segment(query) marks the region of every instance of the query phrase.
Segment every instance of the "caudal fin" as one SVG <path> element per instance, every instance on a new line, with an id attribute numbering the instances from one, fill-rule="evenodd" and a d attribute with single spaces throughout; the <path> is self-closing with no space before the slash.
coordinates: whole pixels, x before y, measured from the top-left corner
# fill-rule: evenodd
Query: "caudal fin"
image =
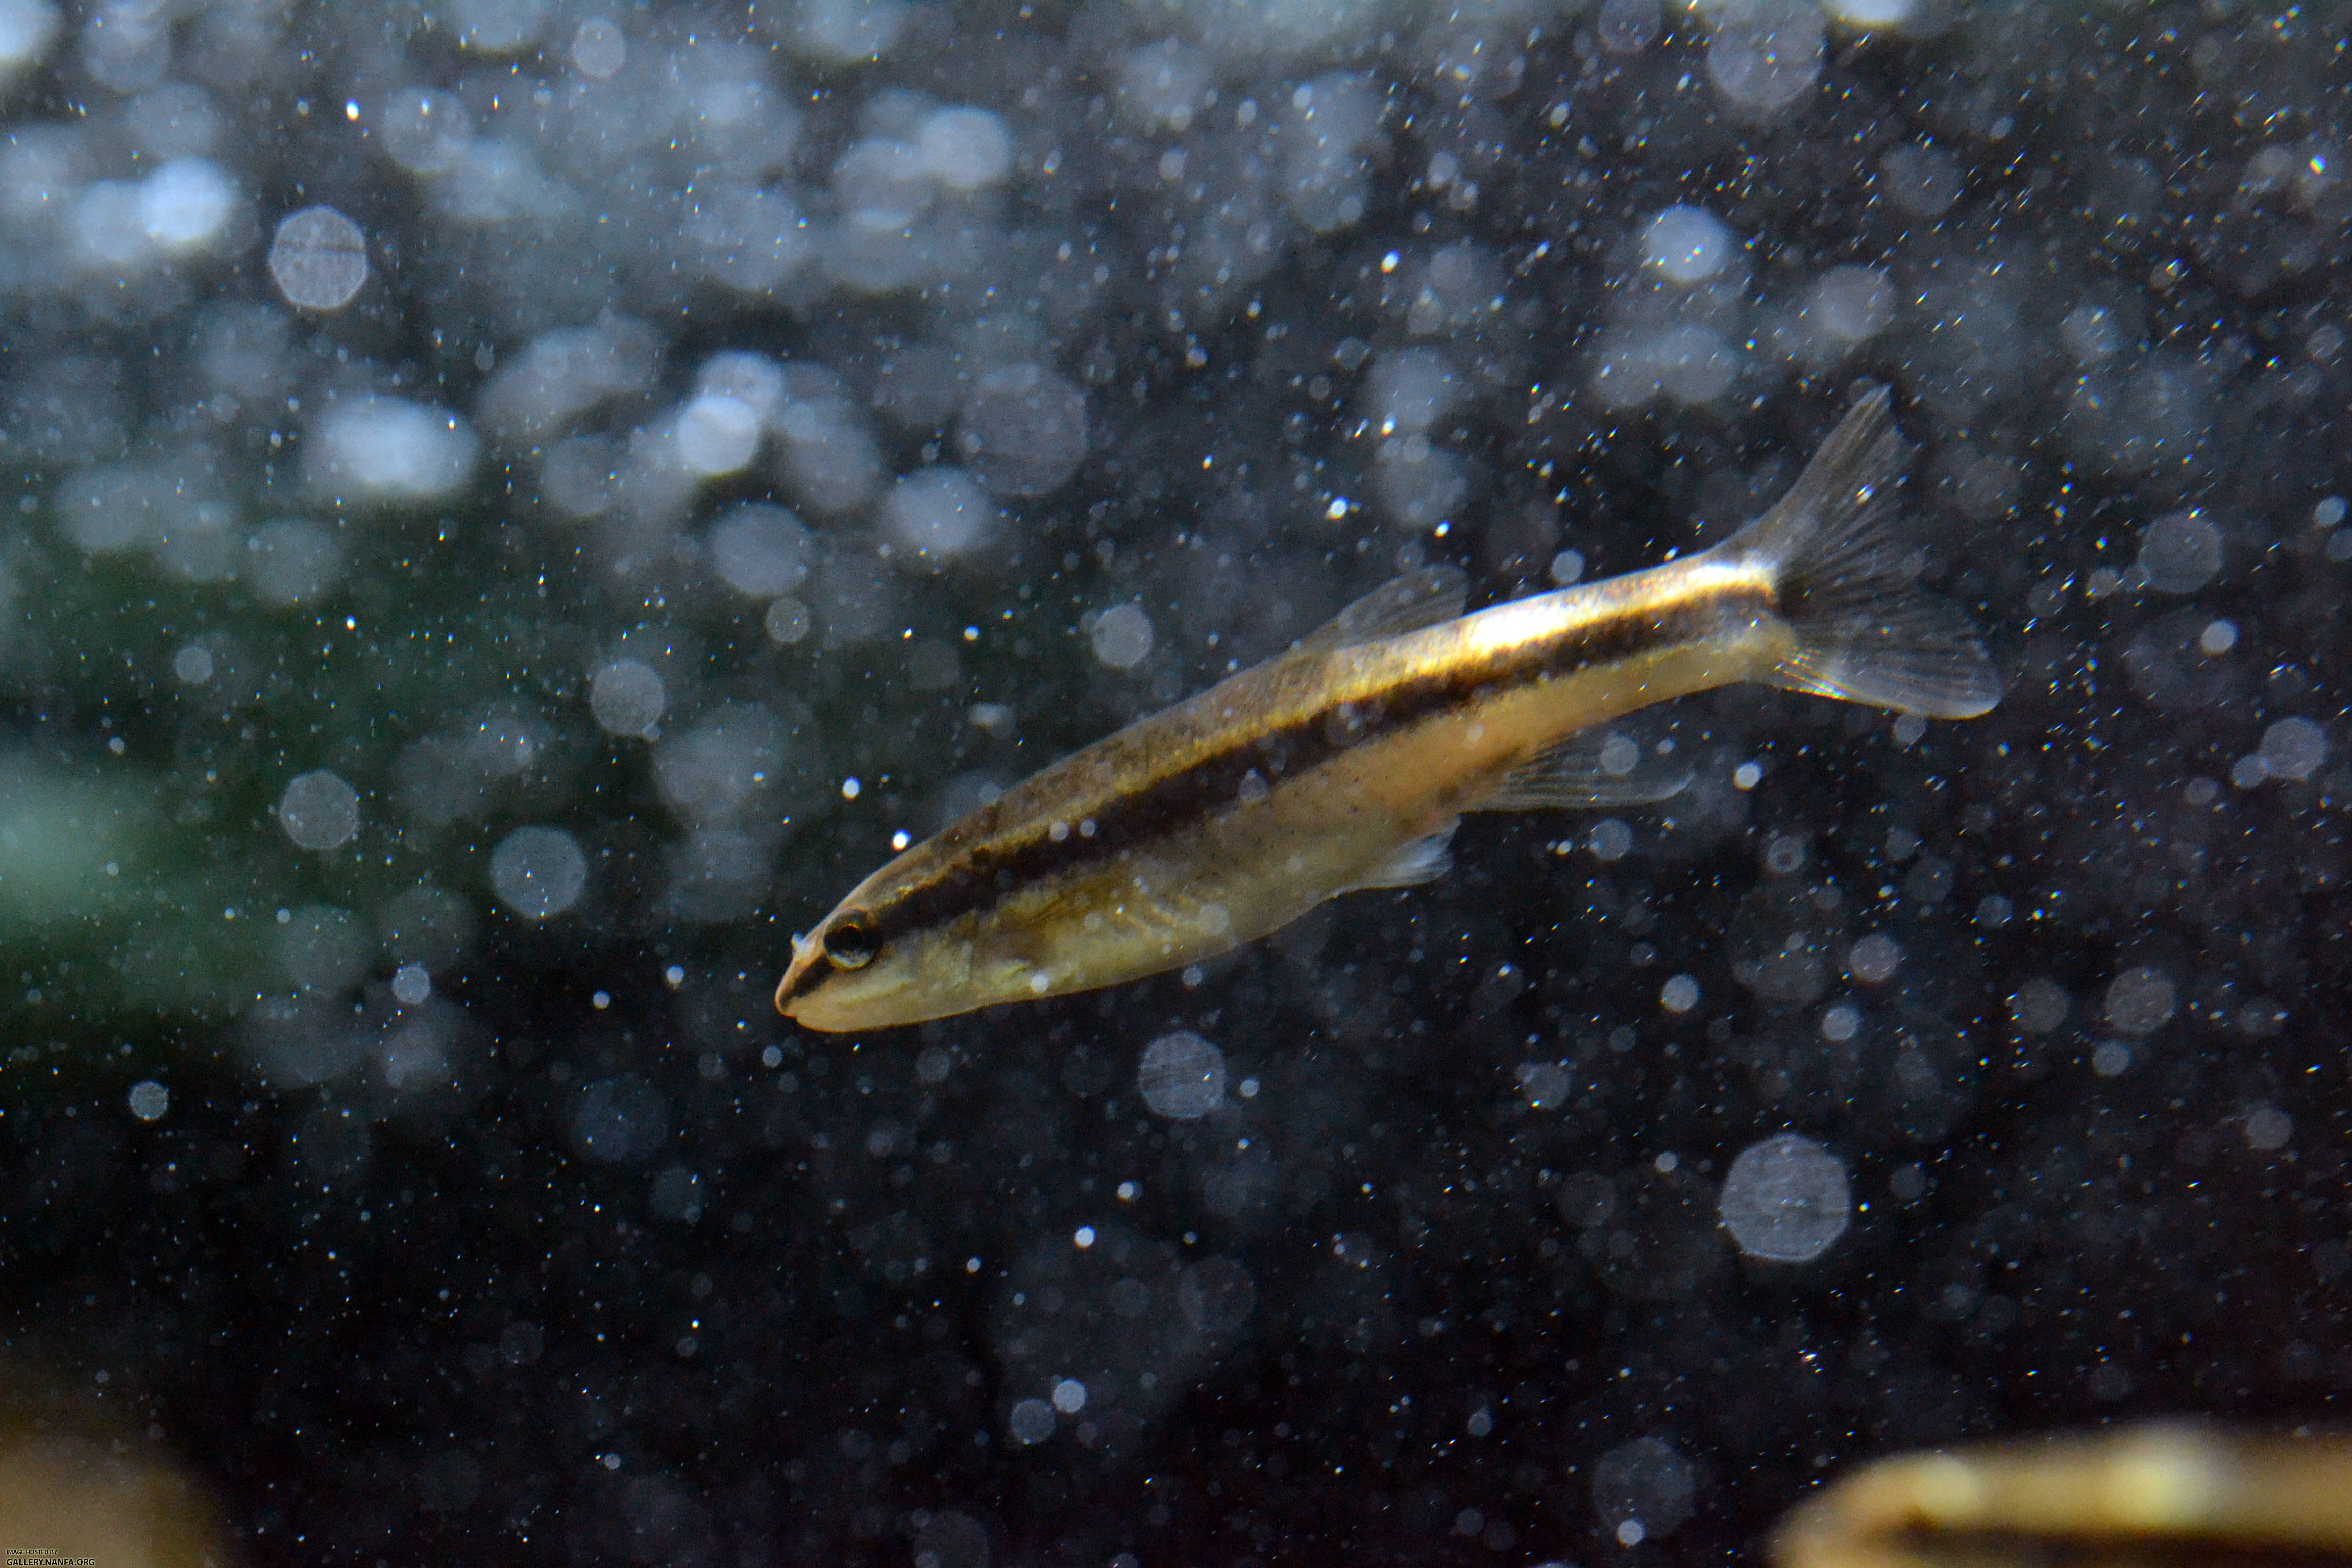
<path id="1" fill-rule="evenodd" d="M 1996 706 L 2002 688 L 1972 618 L 1956 605 L 1916 585 L 1921 551 L 1903 527 L 1897 488 L 1908 447 L 1892 423 L 1890 394 L 1881 385 L 1864 394 L 1818 450 L 1799 480 L 1772 510 L 1720 547 L 1726 555 L 1766 564 L 1775 575 L 1780 610 L 1798 634 L 1799 650 L 1765 679 L 1777 686 L 1938 718 L 1970 718 Z"/>

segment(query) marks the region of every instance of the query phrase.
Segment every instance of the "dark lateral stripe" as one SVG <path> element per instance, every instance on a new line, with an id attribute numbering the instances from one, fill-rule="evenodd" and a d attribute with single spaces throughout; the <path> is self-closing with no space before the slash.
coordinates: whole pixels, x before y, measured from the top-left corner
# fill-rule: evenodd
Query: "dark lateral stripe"
<path id="1" fill-rule="evenodd" d="M 1738 588 L 1689 595 L 1669 605 L 1632 607 L 1567 636 L 1523 644 L 1482 660 L 1410 679 L 1357 705 L 1358 722 L 1339 723 L 1332 707 L 1255 735 L 1241 735 L 1223 752 L 1108 803 L 1092 813 L 1095 833 L 1084 836 L 1074 820 L 1062 842 L 1052 840 L 1047 821 L 1032 822 L 1024 834 L 983 840 L 932 878 L 871 914 L 877 939 L 941 924 L 1034 879 L 1079 868 L 1160 837 L 1237 802 L 1245 778 L 1253 770 L 1273 786 L 1287 774 L 1307 773 L 1346 752 L 1392 734 L 1480 697 L 1616 663 L 1661 647 L 1688 645 L 1770 608 L 1762 590 Z"/>

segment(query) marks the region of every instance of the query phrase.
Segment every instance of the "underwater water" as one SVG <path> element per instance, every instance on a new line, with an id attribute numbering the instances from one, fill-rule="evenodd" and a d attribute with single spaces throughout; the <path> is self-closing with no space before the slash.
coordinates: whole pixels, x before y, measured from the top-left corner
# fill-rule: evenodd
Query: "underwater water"
<path id="1" fill-rule="evenodd" d="M 0 1433 L 58 1432 L 194 1477 L 238 1562 L 646 1563 L 1675 1563 L 1746 1552 L 1819 1479 L 1888 1449 L 2184 1413 L 2279 1428 L 2338 1422 L 2352 1385 L 2345 592 L 2352 580 L 2352 4 L 1983 0 L 1110 0 L 1047 4 L 0 0 Z M 2008 691 L 1986 718 L 1940 722 L 1741 685 L 1625 721 L 1628 762 L 1689 776 L 1654 805 L 1466 818 L 1442 881 L 1348 896 L 1229 958 L 1105 991 L 858 1035 L 799 1030 L 770 1001 L 793 942 L 874 867 L 1055 758 L 1276 651 L 1402 570 L 1459 563 L 1479 605 L 1643 567 L 1718 540 L 1778 498 L 1863 382 L 1893 386 L 1927 581 L 1981 621 Z"/>

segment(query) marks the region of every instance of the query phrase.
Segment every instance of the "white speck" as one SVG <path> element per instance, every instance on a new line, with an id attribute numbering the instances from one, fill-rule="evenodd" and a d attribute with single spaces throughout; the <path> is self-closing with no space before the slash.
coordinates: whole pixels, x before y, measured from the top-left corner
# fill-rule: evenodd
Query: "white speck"
<path id="1" fill-rule="evenodd" d="M 305 849 L 322 850 L 335 848 L 355 837 L 359 821 L 357 791 L 332 771 L 320 770 L 300 774 L 289 783 L 280 798 L 277 813 L 280 825 L 292 841 Z"/>
<path id="2" fill-rule="evenodd" d="M 1116 1191 L 1117 1197 L 1122 1202 L 1133 1202 L 1139 1194 L 1140 1190 L 1136 1183 L 1130 1180 L 1121 1182 Z"/>
<path id="3" fill-rule="evenodd" d="M 932 112 L 916 128 L 915 148 L 918 163 L 925 174 L 950 190 L 972 191 L 1000 183 L 1011 169 L 1013 152 L 1012 139 L 1002 118 L 987 110 L 966 106 L 950 106 Z"/>
<path id="4" fill-rule="evenodd" d="M 746 295 L 763 296 L 799 269 L 812 254 L 807 221 L 788 193 L 761 186 L 721 183 L 697 193 L 688 209 L 685 232 L 697 269 L 720 285 Z"/>
<path id="5" fill-rule="evenodd" d="M 1530 1109 L 1540 1111 L 1556 1109 L 1566 1101 L 1572 1090 L 1573 1078 L 1563 1065 L 1553 1062 L 1525 1062 L 1515 1067 L 1515 1077 L 1520 1092 Z"/>
<path id="6" fill-rule="evenodd" d="M 2324 498 L 2315 505 L 2311 515 L 2313 525 L 2320 529 L 2332 529 L 2342 523 L 2352 508 L 2342 495 L 2331 495 Z"/>
<path id="7" fill-rule="evenodd" d="M 2221 570 L 2224 559 L 2221 531 L 2199 510 L 2168 513 L 2144 528 L 2137 563 L 2148 586 L 2162 593 L 2189 594 L 2204 587 Z"/>
<path id="8" fill-rule="evenodd" d="M 704 827 L 725 826 L 758 806 L 790 752 L 791 732 L 772 710 L 757 703 L 732 700 L 709 710 L 688 729 L 667 735 L 657 743 L 654 758 L 656 784 L 666 804 L 684 822 Z"/>
<path id="9" fill-rule="evenodd" d="M 372 121 L 376 144 L 396 165 L 415 175 L 433 175 L 452 168 L 473 136 L 473 118 L 455 94 L 413 86 L 393 89 Z"/>
<path id="10" fill-rule="evenodd" d="M 1734 772 L 1733 780 L 1735 787 L 1742 791 L 1753 790 L 1761 783 L 1762 770 L 1759 764 L 1753 761 L 1740 763 Z"/>
<path id="11" fill-rule="evenodd" d="M 312 205 L 289 215 L 278 224 L 267 259 L 271 279 L 287 301 L 306 310 L 322 312 L 337 310 L 355 298 L 370 274 L 364 233 L 349 218 L 331 206 Z"/>
<path id="12" fill-rule="evenodd" d="M 2036 976 L 2022 983 L 2010 999 L 2010 1012 L 2018 1028 L 2023 1033 L 2036 1035 L 2050 1033 L 2063 1022 L 2071 1007 L 2071 1000 L 2064 989 L 2047 977 Z"/>
<path id="13" fill-rule="evenodd" d="M 1832 18 L 1858 28 L 1898 27 L 1912 18 L 1918 0 L 1824 0 L 1823 8 Z"/>
<path id="14" fill-rule="evenodd" d="M 1850 951 L 1847 963 L 1848 972 L 1855 980 L 1866 984 L 1881 984 L 1893 975 L 1902 961 L 1902 948 L 1894 939 L 1883 933 L 1872 933 L 1857 941 Z"/>
<path id="15" fill-rule="evenodd" d="M 1821 1018 L 1820 1030 L 1825 1039 L 1840 1043 L 1852 1039 L 1860 1030 L 1862 1019 L 1859 1010 L 1848 1004 L 1838 1004 L 1828 1008 Z"/>
<path id="16" fill-rule="evenodd" d="M 1566 586 L 1573 584 L 1581 579 L 1586 563 L 1581 552 L 1573 549 L 1564 549 L 1555 553 L 1549 569 L 1549 579 L 1557 585 Z"/>
<path id="17" fill-rule="evenodd" d="M 1641 1437 L 1604 1452 L 1592 1466 L 1591 1486 L 1595 1510 L 1622 1544 L 1630 1546 L 1668 1536 L 1690 1519 L 1695 1509 L 1697 1478 L 1692 1465 L 1672 1444 L 1659 1437 Z"/>
<path id="18" fill-rule="evenodd" d="M 512 53 L 527 47 L 537 37 L 547 9 L 546 0 L 452 0 L 451 10 L 458 37 L 468 49 L 496 54 Z"/>
<path id="19" fill-rule="evenodd" d="M 608 80 L 618 72 L 628 58 L 625 34 L 617 24 L 603 16 L 592 16 L 582 21 L 575 29 L 570 50 L 572 66 L 584 76 L 597 81 Z"/>
<path id="20" fill-rule="evenodd" d="M 1471 1413 L 1465 1422 L 1465 1429 L 1472 1437 L 1483 1438 L 1491 1435 L 1496 1426 L 1491 1407 L 1483 1405 Z"/>
<path id="21" fill-rule="evenodd" d="M 1089 1248 L 1094 1245 L 1096 1238 L 1095 1229 L 1090 1226 L 1081 1226 L 1074 1234 L 1074 1244 L 1080 1249 Z"/>
<path id="22" fill-rule="evenodd" d="M 405 1006 L 419 1006 L 432 995 L 433 985 L 429 973 L 421 964 L 406 963 L 396 969 L 392 981 L 392 991 L 396 1000 Z"/>
<path id="23" fill-rule="evenodd" d="M 1667 1011 L 1677 1014 L 1689 1013 L 1700 1000 L 1700 986 L 1695 978 L 1687 974 L 1676 974 L 1666 982 L 1661 990 L 1661 1004 Z"/>
<path id="24" fill-rule="evenodd" d="M 571 834 L 555 827 L 535 826 L 518 828 L 499 842 L 490 859 L 490 881 L 495 894 L 515 913 L 526 920 L 541 921 L 572 908 L 585 889 L 588 869 L 586 858 Z"/>
<path id="25" fill-rule="evenodd" d="M 665 967 L 663 976 L 665 983 L 674 990 L 681 987 L 686 978 L 686 971 L 681 965 L 672 964 Z"/>
<path id="26" fill-rule="evenodd" d="M 2060 341 L 2079 365 L 2094 366 L 2117 354 L 2125 346 L 2122 328 L 2114 310 L 2095 302 L 2076 307 L 2062 320 L 2059 329 Z"/>
<path id="27" fill-rule="evenodd" d="M 1949 209 L 1958 194 L 1962 173 L 1954 158 L 1938 149 L 1922 148 L 1909 143 L 1892 147 L 1880 160 L 1880 171 L 1889 200 L 1899 209 L 1915 217 L 1932 218 Z"/>
<path id="28" fill-rule="evenodd" d="M 769 605 L 763 618 L 764 630 L 771 640 L 780 646 L 792 646 L 805 639 L 811 629 L 811 616 L 809 606 L 798 598 L 789 595 L 776 597 Z"/>
<path id="29" fill-rule="evenodd" d="M 1707 47 L 1706 67 L 1709 79 L 1734 110 L 1755 121 L 1773 118 L 1801 97 L 1818 78 L 1824 48 L 1824 26 L 1821 9 L 1814 0 L 1759 0 L 1755 4 L 1720 10 Z"/>
<path id="30" fill-rule="evenodd" d="M 1606 0 L 1596 19 L 1595 29 L 1604 52 L 1626 57 L 1643 52 L 1654 45 L 1663 31 L 1660 0 Z M 1565 122 L 1564 113 L 1555 124 Z"/>
<path id="31" fill-rule="evenodd" d="M 1660 1174 L 1670 1174 L 1679 1168 L 1679 1154 L 1669 1151 L 1659 1153 L 1653 1161 L 1654 1167 Z"/>
<path id="32" fill-rule="evenodd" d="M 341 993 L 364 972 L 368 957 L 368 941 L 349 910 L 330 906 L 306 905 L 298 910 L 280 910 L 269 946 L 280 973 L 295 990 L 329 994 Z"/>
<path id="33" fill-rule="evenodd" d="M 1227 1065 L 1223 1051 L 1204 1038 L 1191 1031 L 1179 1031 L 1158 1037 L 1147 1046 L 1139 1064 L 1138 1087 L 1149 1108 L 1157 1114 L 1174 1120 L 1193 1120 L 1207 1114 L 1223 1103 Z"/>
<path id="34" fill-rule="evenodd" d="M 462 490 L 471 475 L 480 444 L 467 425 L 448 411 L 399 398 L 363 396 L 339 403 L 321 419 L 309 444 L 309 483 L 314 493 L 332 500 L 423 503 L 447 499 Z"/>
<path id="35" fill-rule="evenodd" d="M 840 793 L 845 800 L 856 800 L 859 795 L 862 789 L 861 781 L 854 775 L 844 778 L 840 787 Z"/>
<path id="36" fill-rule="evenodd" d="M 152 1122 L 163 1117 L 169 1110 L 170 1092 L 165 1085 L 152 1079 L 142 1079 L 132 1086 L 128 1094 L 128 1105 L 133 1115 L 142 1121 Z"/>
<path id="37" fill-rule="evenodd" d="M 2160 972 L 2142 965 L 2123 973 L 2109 984 L 2105 999 L 2105 1015 L 2110 1026 L 2128 1035 L 2144 1036 L 2156 1031 L 2173 1016 L 2176 1008 L 2176 989 L 2171 980 Z"/>
<path id="38" fill-rule="evenodd" d="M 1330 233 L 1360 221 L 1368 206 L 1368 153 L 1383 142 L 1380 126 L 1387 107 L 1382 97 L 1365 76 L 1333 71 L 1299 85 L 1290 96 L 1294 113 L 1284 118 L 1276 134 L 1283 153 L 1281 190 L 1291 216 L 1318 233 Z"/>
<path id="39" fill-rule="evenodd" d="M 1884 331 L 1893 321 L 1896 300 L 1893 286 L 1884 272 L 1862 267 L 1842 266 L 1823 273 L 1809 289 L 1799 310 L 1817 350 L 1835 353 Z"/>
<path id="40" fill-rule="evenodd" d="M 1783 1133 L 1745 1148 L 1734 1160 L 1718 1199 L 1718 1215 L 1743 1253 L 1779 1262 L 1808 1262 L 1828 1249 L 1848 1227 L 1853 1208 L 1847 1174 L 1842 1162 L 1818 1143 L 1793 1133 Z"/>
<path id="41" fill-rule="evenodd" d="M 667 708 L 666 686 L 656 671 L 636 659 L 618 659 L 597 668 L 590 682 L 590 707 L 599 727 L 608 734 L 622 736 L 643 736 L 659 721 Z"/>
<path id="42" fill-rule="evenodd" d="M 1200 51 L 1172 38 L 1139 48 L 1127 55 L 1121 66 L 1117 91 L 1118 107 L 1122 118 L 1147 134 L 1162 131 L 1182 132 L 1190 127 L 1195 114 L 1210 99 L 1214 81 L 1211 62 Z"/>
<path id="43" fill-rule="evenodd" d="M 1429 432 L 1463 403 L 1469 390 L 1465 379 L 1447 356 L 1437 349 L 1414 345 L 1381 354 L 1367 377 L 1366 412 L 1381 434 L 1408 436 Z"/>
<path id="44" fill-rule="evenodd" d="M 2315 721 L 2298 716 L 2276 721 L 2265 730 L 2258 753 L 2271 775 L 2298 782 L 2308 778 L 2325 762 L 2329 749 L 2326 731 Z"/>
<path id="45" fill-rule="evenodd" d="M 0 0 L 0 81 L 16 76 L 42 60 L 53 42 L 60 26 L 58 9 L 45 0 Z"/>
<path id="46" fill-rule="evenodd" d="M 675 431 L 678 457 L 691 473 L 709 479 L 738 472 L 748 466 L 759 451 L 763 431 L 759 412 L 738 397 L 725 393 L 705 393 L 690 400 L 679 412 Z"/>
<path id="47" fill-rule="evenodd" d="M 1051 1392 L 1051 1402 L 1055 1409 L 1065 1415 L 1075 1415 L 1085 1407 L 1088 1393 L 1084 1383 L 1075 1378 L 1065 1378 L 1055 1382 Z"/>
<path id="48" fill-rule="evenodd" d="M 236 206 L 236 189 L 220 167 L 204 158 L 171 160 L 150 174 L 139 189 L 139 210 L 142 226 L 148 238 L 166 252 L 188 252 L 205 248 L 221 236 Z"/>
<path id="49" fill-rule="evenodd" d="M 1112 605 L 1095 619 L 1088 637 L 1095 656 L 1101 663 L 1115 668 L 1131 668 L 1148 656 L 1153 644 L 1154 631 L 1150 616 L 1138 605 L 1129 603 Z"/>
<path id="50" fill-rule="evenodd" d="M 574 1110 L 571 1128 L 573 1145 L 588 1160 L 601 1163 L 634 1163 L 652 1154 L 669 1140 L 670 1110 L 661 1092 L 646 1079 L 635 1073 L 625 1073 L 583 1084 Z"/>
<path id="51" fill-rule="evenodd" d="M 799 585 L 808 574 L 809 531 L 793 513 L 779 506 L 754 502 L 732 508 L 713 526 L 709 538 L 710 557 L 715 570 L 730 589 L 750 597 L 772 598 Z"/>
<path id="52" fill-rule="evenodd" d="M 911 842 L 910 837 L 904 829 L 893 833 L 890 841 L 892 849 L 897 852 L 901 852 L 908 848 Z"/>
<path id="53" fill-rule="evenodd" d="M 961 468 L 938 465 L 900 479 L 882 500 L 878 519 L 883 538 L 893 547 L 895 561 L 910 571 L 936 571 L 982 546 L 994 531 L 998 514 L 978 484 Z"/>
<path id="54" fill-rule="evenodd" d="M 1008 1432 L 1015 1442 L 1024 1447 L 1045 1442 L 1055 1429 L 1055 1416 L 1052 1406 L 1045 1400 L 1030 1398 L 1017 1402 L 1013 1407 L 1008 1416 Z"/>
<path id="55" fill-rule="evenodd" d="M 173 654 L 173 668 L 174 676 L 184 684 L 199 686 L 210 682 L 215 673 L 215 660 L 211 652 L 199 645 L 190 644 L 181 647 Z"/>
<path id="56" fill-rule="evenodd" d="M 1335 496 L 1326 507 L 1326 516 L 1328 520 L 1336 521 L 1344 520 L 1349 512 L 1350 504 L 1346 497 Z"/>
<path id="57" fill-rule="evenodd" d="M 299 519 L 281 519 L 266 521 L 246 541 L 246 557 L 238 574 L 257 597 L 275 606 L 291 606 L 318 597 L 341 581 L 346 555 L 340 539 L 320 524 Z"/>
<path id="58" fill-rule="evenodd" d="M 1260 1091 L 1260 1082 L 1255 1077 L 1247 1077 L 1241 1081 L 1236 1091 L 1242 1100 L 1254 1100 Z"/>
<path id="59" fill-rule="evenodd" d="M 956 452 L 992 495 L 1032 498 L 1057 490 L 1076 470 L 1087 450 L 1087 421 L 1085 395 L 1077 386 L 1044 365 L 1024 361 L 986 370 L 973 382 L 962 404 L 956 437 Z"/>
<path id="60" fill-rule="evenodd" d="M 2126 1071 L 2132 1064 L 2134 1053 L 2129 1046 L 2120 1041 L 2108 1040 L 2101 1043 L 2093 1052 L 2092 1064 L 2095 1074 L 2104 1079 L 2113 1079 Z"/>
<path id="61" fill-rule="evenodd" d="M 1605 862 L 1612 862 L 1622 858 L 1631 851 L 1633 842 L 1633 829 L 1622 821 L 1615 818 L 1606 818 L 1594 826 L 1589 839 L 1590 846 L 1596 858 Z"/>
<path id="62" fill-rule="evenodd" d="M 1695 284 L 1714 276 L 1730 263 L 1738 247 L 1728 228 L 1710 213 L 1696 207 L 1679 205 L 1667 208 L 1653 218 L 1642 234 L 1643 262 L 1676 284 Z"/>
<path id="63" fill-rule="evenodd" d="M 2226 619 L 2217 619 L 2208 624 L 2200 636 L 2200 647 L 2208 657 L 2218 657 L 2227 654 L 2235 647 L 2239 633 L 2235 623 Z"/>

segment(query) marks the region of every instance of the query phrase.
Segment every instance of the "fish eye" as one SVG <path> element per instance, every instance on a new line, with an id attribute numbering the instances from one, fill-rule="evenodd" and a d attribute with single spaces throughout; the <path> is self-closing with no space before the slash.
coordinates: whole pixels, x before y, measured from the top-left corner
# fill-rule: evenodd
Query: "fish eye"
<path id="1" fill-rule="evenodd" d="M 833 925 L 824 936 L 824 949 L 828 959 L 837 969 L 848 970 L 862 967 L 876 956 L 877 943 L 871 931 L 861 922 L 855 920 L 844 920 Z"/>

